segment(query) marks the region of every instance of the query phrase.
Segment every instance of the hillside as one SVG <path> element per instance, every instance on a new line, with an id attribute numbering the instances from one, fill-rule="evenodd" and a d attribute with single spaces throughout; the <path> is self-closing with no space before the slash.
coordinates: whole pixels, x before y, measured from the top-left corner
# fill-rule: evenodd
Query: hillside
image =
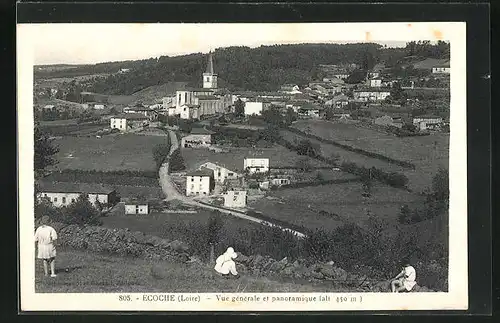
<path id="1" fill-rule="evenodd" d="M 175 90 L 180 90 L 185 88 L 187 84 L 186 82 L 169 82 L 163 84 L 150 86 L 142 90 L 136 92 L 131 95 L 134 97 L 134 103 L 153 104 L 161 101 L 161 99 L 167 95 L 175 94 Z"/>
<path id="2" fill-rule="evenodd" d="M 291 292 L 321 292 L 328 291 L 329 287 L 324 282 L 320 284 L 306 283 L 295 283 L 291 280 L 281 281 L 260 276 L 244 275 L 239 279 L 225 279 L 217 276 L 211 268 L 198 263 L 178 263 L 164 260 L 162 261 L 104 254 L 59 247 L 57 251 L 58 255 L 56 267 L 58 278 L 44 278 L 43 273 L 43 267 L 38 262 L 35 274 L 35 292 L 65 293 L 136 292 Z"/>

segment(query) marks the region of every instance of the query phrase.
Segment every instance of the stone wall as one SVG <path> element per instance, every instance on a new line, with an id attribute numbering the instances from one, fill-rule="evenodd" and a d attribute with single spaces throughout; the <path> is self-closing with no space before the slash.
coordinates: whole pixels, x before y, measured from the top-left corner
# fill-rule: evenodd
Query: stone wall
<path id="1" fill-rule="evenodd" d="M 166 260 L 182 262 L 196 262 L 202 265 L 206 265 L 198 257 L 194 256 L 188 245 L 178 240 L 171 241 L 139 232 L 126 229 L 112 229 L 96 226 L 81 226 L 73 224 L 51 223 L 58 234 L 58 245 L 66 246 L 77 249 L 114 254 L 118 255 L 139 257 L 147 259 Z M 267 256 L 255 255 L 247 256 L 240 253 L 236 250 L 238 256 L 235 260 L 238 271 L 242 274 L 247 274 L 257 276 L 279 276 L 285 278 L 297 279 L 311 282 L 330 281 L 335 287 L 354 291 L 377 292 L 390 292 L 390 281 L 377 281 L 362 275 L 350 273 L 330 263 L 308 263 L 304 260 L 289 261 L 286 257 L 279 261 Z M 424 287 L 417 286 L 411 292 L 429 292 L 434 291 Z"/>

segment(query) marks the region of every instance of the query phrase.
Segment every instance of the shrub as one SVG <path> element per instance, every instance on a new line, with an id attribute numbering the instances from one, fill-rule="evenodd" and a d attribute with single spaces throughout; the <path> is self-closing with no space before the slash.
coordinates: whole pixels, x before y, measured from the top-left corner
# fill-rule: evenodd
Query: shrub
<path id="1" fill-rule="evenodd" d="M 169 170 L 172 171 L 181 171 L 186 169 L 186 166 L 183 158 L 179 149 L 178 149 L 174 151 L 170 157 L 169 162 Z"/>
<path id="2" fill-rule="evenodd" d="M 165 161 L 169 154 L 170 150 L 170 144 L 157 144 L 153 149 L 153 158 L 156 164 L 156 169 L 159 170 L 161 166 Z"/>

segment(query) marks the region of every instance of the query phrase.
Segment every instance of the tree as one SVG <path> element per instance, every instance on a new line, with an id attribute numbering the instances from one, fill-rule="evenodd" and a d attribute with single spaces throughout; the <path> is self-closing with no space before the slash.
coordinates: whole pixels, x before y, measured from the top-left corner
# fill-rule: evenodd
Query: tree
<path id="1" fill-rule="evenodd" d="M 263 111 L 262 116 L 265 122 L 267 122 L 267 123 L 278 127 L 282 126 L 283 122 L 283 119 L 280 112 L 278 108 L 273 106 L 269 109 L 265 111 Z"/>
<path id="2" fill-rule="evenodd" d="M 362 71 L 364 70 L 357 69 L 353 71 L 352 71 L 345 81 L 346 83 L 351 84 L 356 84 L 365 81 L 366 77 L 366 72 Z"/>
<path id="3" fill-rule="evenodd" d="M 286 126 L 290 126 L 294 121 L 296 121 L 298 116 L 297 113 L 294 112 L 292 108 L 288 108 L 286 112 L 285 119 L 285 124 Z"/>
<path id="4" fill-rule="evenodd" d="M 100 213 L 91 203 L 88 198 L 88 194 L 81 194 L 74 203 L 72 203 L 62 212 L 64 212 L 67 223 L 80 224 L 101 225 Z"/>
<path id="5" fill-rule="evenodd" d="M 238 117 L 242 117 L 245 115 L 244 106 L 245 108 L 245 104 L 239 97 L 238 99 L 235 103 L 235 115 Z"/>
<path id="6" fill-rule="evenodd" d="M 367 51 L 366 51 L 363 56 L 362 64 L 361 64 L 363 71 L 367 72 L 368 71 L 372 70 L 375 65 L 375 59 L 372 53 Z"/>
<path id="7" fill-rule="evenodd" d="M 310 140 L 304 139 L 298 143 L 298 144 L 296 149 L 298 154 L 312 157 L 316 157 L 320 155 L 320 147 L 318 144 L 314 145 Z"/>
<path id="8" fill-rule="evenodd" d="M 53 144 L 48 135 L 44 133 L 40 128 L 39 124 L 37 123 L 34 128 L 34 167 L 35 179 L 38 179 L 46 175 L 46 168 L 55 165 L 58 161 L 53 157 L 59 152 L 59 148 Z"/>
<path id="9" fill-rule="evenodd" d="M 363 175 L 361 179 L 362 183 L 362 187 L 363 193 L 362 193 L 364 197 L 369 197 L 371 196 L 371 192 L 373 185 L 373 181 L 370 174 L 366 174 L 368 175 Z"/>
<path id="10" fill-rule="evenodd" d="M 156 164 L 157 170 L 159 170 L 161 166 L 165 161 L 169 154 L 170 150 L 170 145 L 168 144 L 157 144 L 153 149 L 153 158 Z"/>
<path id="11" fill-rule="evenodd" d="M 434 176 L 432 180 L 432 190 L 435 197 L 438 201 L 448 201 L 449 197 L 449 172 L 446 168 L 440 167 L 437 172 Z"/>

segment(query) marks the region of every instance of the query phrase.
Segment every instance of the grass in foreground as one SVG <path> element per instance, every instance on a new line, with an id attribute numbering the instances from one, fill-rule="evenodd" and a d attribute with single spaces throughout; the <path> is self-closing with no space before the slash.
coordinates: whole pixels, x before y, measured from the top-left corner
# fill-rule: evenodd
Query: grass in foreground
<path id="1" fill-rule="evenodd" d="M 213 269 L 199 264 L 183 264 L 164 261 L 153 261 L 135 258 L 121 257 L 63 248 L 59 246 L 56 267 L 58 276 L 54 278 L 44 277 L 42 264 L 37 259 L 35 277 L 35 290 L 39 293 L 84 293 L 117 292 L 313 292 L 328 291 L 328 286 L 316 286 L 291 282 L 274 281 L 264 277 L 252 277 L 244 274 L 238 279 L 225 279 L 217 276 Z"/>

